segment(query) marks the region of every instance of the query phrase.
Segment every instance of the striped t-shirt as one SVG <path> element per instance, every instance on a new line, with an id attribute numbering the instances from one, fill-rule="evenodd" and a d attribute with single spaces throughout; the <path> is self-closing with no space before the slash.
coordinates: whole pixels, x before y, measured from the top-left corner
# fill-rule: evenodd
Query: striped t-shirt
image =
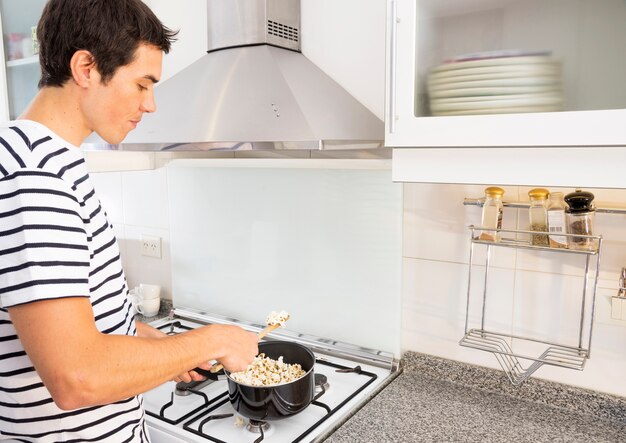
<path id="1" fill-rule="evenodd" d="M 0 124 L 0 440 L 8 438 L 30 442 L 141 442 L 148 441 L 141 396 L 123 400 L 114 404 L 64 411 L 56 406 L 20 342 L 6 308 L 39 300 L 72 297 L 90 297 L 97 329 L 106 334 L 136 335 L 135 325 L 127 294 L 128 290 L 113 229 L 95 193 L 81 151 L 37 122 L 19 120 Z"/>

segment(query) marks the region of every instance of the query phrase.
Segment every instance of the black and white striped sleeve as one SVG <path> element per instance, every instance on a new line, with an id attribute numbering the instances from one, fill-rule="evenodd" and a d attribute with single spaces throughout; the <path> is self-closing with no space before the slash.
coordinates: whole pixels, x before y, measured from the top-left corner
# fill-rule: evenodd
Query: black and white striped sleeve
<path id="1" fill-rule="evenodd" d="M 79 201 L 69 185 L 55 174 L 36 169 L 22 168 L 0 179 L 0 305 L 5 308 L 39 300 L 72 297 L 89 297 L 89 261 L 90 257 L 87 235 Z"/>

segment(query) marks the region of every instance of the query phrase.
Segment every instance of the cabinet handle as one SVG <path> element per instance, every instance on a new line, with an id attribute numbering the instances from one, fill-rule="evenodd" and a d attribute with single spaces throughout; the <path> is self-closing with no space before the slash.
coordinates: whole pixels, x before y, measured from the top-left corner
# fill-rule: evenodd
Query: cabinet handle
<path id="1" fill-rule="evenodd" d="M 397 49 L 397 25 L 398 21 L 397 14 L 397 0 L 388 0 L 389 4 L 390 28 L 389 49 L 390 59 L 389 76 L 390 74 L 389 91 L 389 113 L 388 117 L 389 121 L 389 131 L 391 134 L 395 133 L 396 127 L 396 71 Z"/>

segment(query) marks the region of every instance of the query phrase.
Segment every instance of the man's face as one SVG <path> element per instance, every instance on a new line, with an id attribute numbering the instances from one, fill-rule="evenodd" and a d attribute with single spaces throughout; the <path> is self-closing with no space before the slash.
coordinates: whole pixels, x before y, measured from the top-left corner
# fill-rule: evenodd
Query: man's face
<path id="1" fill-rule="evenodd" d="M 141 44 L 136 51 L 134 62 L 118 68 L 113 77 L 105 84 L 97 82 L 95 87 L 90 90 L 83 104 L 83 111 L 90 129 L 94 131 L 110 144 L 118 144 L 125 138 L 128 133 L 138 125 L 145 112 L 154 112 L 156 108 L 154 97 L 154 85 L 161 77 L 162 53 L 161 49 L 151 45 Z"/>

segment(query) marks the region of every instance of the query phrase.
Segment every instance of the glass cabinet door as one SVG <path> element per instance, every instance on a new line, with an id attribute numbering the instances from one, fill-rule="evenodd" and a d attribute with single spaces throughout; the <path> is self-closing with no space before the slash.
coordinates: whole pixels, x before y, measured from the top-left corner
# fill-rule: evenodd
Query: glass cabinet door
<path id="1" fill-rule="evenodd" d="M 40 76 L 37 44 L 35 30 L 46 0 L 0 0 L 0 12 L 2 19 L 2 33 L 5 59 L 7 95 L 9 114 L 9 118 L 14 119 L 21 114 L 37 92 L 37 86 Z"/>
<path id="2" fill-rule="evenodd" d="M 472 115 L 621 109 L 626 107 L 626 0 L 417 0 L 417 85 L 416 116 Z"/>
<path id="3" fill-rule="evenodd" d="M 387 65 L 386 144 L 391 147 L 516 146 L 626 146 L 626 86 L 626 0 L 388 0 L 388 50 Z"/>

